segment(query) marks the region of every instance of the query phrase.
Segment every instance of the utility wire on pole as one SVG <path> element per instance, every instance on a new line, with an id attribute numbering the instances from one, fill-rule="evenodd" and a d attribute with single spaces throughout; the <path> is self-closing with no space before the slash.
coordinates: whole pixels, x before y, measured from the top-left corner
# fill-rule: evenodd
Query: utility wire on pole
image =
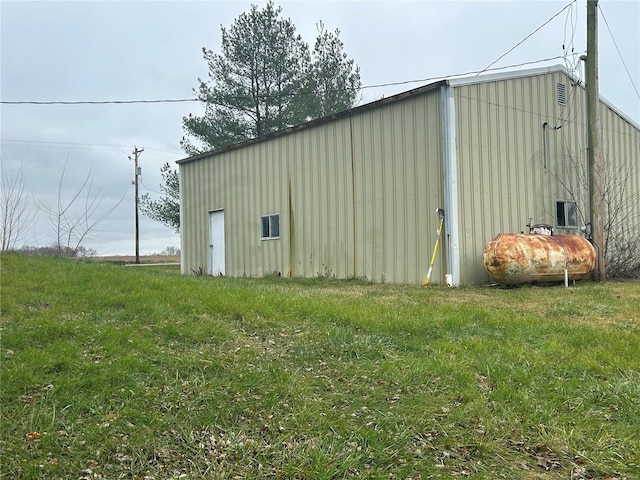
<path id="1" fill-rule="evenodd" d="M 587 0 L 587 50 L 586 73 L 588 125 L 588 158 L 590 218 L 593 243 L 597 253 L 597 264 L 594 276 L 595 281 L 603 281 L 606 277 L 604 235 L 604 168 L 602 156 L 602 146 L 598 74 L 598 0 Z"/>
<path id="2" fill-rule="evenodd" d="M 136 147 L 134 147 L 133 156 L 134 154 L 134 179 L 132 182 L 135 188 L 135 247 L 135 263 L 138 264 L 140 263 L 139 252 L 139 178 L 141 175 L 141 169 L 139 166 L 139 156 L 144 150 L 144 148 L 139 149 Z"/>

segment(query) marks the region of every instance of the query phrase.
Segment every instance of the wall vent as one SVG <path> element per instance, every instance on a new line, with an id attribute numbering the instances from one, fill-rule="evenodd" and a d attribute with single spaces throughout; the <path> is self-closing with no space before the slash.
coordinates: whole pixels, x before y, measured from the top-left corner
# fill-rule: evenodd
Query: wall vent
<path id="1" fill-rule="evenodd" d="M 557 101 L 559 105 L 564 106 L 566 105 L 566 84 L 562 83 L 558 83 L 557 86 Z"/>

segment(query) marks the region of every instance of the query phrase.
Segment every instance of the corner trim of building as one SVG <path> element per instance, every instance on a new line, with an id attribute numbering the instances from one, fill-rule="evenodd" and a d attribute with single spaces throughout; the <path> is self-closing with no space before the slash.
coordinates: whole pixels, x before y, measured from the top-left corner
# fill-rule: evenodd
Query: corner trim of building
<path id="1" fill-rule="evenodd" d="M 460 286 L 460 256 L 458 210 L 457 162 L 456 153 L 456 129 L 455 106 L 454 88 L 447 84 L 441 87 L 441 103 L 442 117 L 441 115 L 443 174 L 444 186 L 445 236 L 447 240 L 446 258 L 447 274 L 451 275 L 451 286 Z"/>
<path id="2" fill-rule="evenodd" d="M 180 203 L 179 207 L 180 235 L 180 254 L 181 274 L 187 274 L 185 253 L 184 230 L 184 207 L 185 199 L 183 181 L 183 172 L 179 172 L 179 187 Z"/>

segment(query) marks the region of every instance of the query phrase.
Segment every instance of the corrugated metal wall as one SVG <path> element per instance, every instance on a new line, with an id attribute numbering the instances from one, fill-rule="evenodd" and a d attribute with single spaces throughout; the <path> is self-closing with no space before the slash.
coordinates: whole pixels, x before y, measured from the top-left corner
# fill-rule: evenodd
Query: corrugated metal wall
<path id="1" fill-rule="evenodd" d="M 442 205 L 442 165 L 440 97 L 439 89 L 426 94 L 394 103 L 364 114 L 353 117 L 353 132 L 356 214 L 356 268 L 359 275 L 379 282 L 418 283 L 424 281 L 436 235 L 438 217 L 434 211 Z M 442 248 L 432 275 L 435 284 L 444 281 Z"/>
<path id="2" fill-rule="evenodd" d="M 261 276 L 277 272 L 283 275 L 306 276 L 362 277 L 376 282 L 421 283 L 424 279 L 436 235 L 437 221 L 436 208 L 443 207 L 442 134 L 440 88 L 358 110 L 343 117 L 181 164 L 183 272 L 208 267 L 208 212 L 219 209 L 225 210 L 226 274 L 230 276 Z M 498 233 L 527 231 L 526 222 L 555 224 L 555 204 L 557 200 L 577 201 L 580 225 L 588 221 L 586 128 L 584 89 L 561 71 L 474 83 L 452 82 L 454 93 L 461 284 L 488 282 L 482 263 L 482 252 L 487 242 Z M 603 104 L 602 109 L 603 149 L 611 183 L 626 194 L 619 215 L 630 234 L 640 235 L 640 130 Z M 270 214 L 280 214 L 280 240 L 260 240 L 260 216 Z M 447 234 L 445 230 L 432 278 L 435 284 L 444 281 Z M 558 104 L 557 83 L 566 85 L 566 103 Z M 579 233 L 575 230 L 555 230 L 564 233 Z"/>
<path id="3" fill-rule="evenodd" d="M 620 242 L 618 237 L 622 236 L 626 239 L 640 239 L 640 130 L 619 115 L 606 105 L 601 105 L 602 145 L 603 158 L 607 169 L 607 179 L 605 183 L 610 193 L 608 199 L 611 204 L 607 210 L 610 216 L 612 238 L 609 243 L 609 249 L 626 249 L 625 241 Z"/>
<path id="4" fill-rule="evenodd" d="M 336 275 L 345 276 L 353 263 L 348 257 L 351 246 L 351 205 L 350 186 L 351 170 L 348 121 L 329 123 L 265 141 L 251 144 L 180 165 L 182 185 L 184 272 L 201 267 L 206 271 L 208 250 L 208 211 L 225 209 L 226 271 L 227 276 L 260 276 L 271 274 L 309 276 L 325 272 L 325 266 L 334 270 Z M 260 216 L 280 214 L 280 239 L 261 240 Z"/>
<path id="5" fill-rule="evenodd" d="M 461 263 L 465 267 L 461 273 L 461 283 L 485 283 L 489 280 L 482 265 L 482 252 L 487 242 L 498 233 L 527 231 L 529 217 L 536 223 L 556 224 L 555 205 L 558 200 L 575 201 L 578 205 L 580 226 L 588 221 L 585 90 L 561 71 L 547 74 L 458 86 L 455 91 L 459 192 Z M 615 170 L 621 161 L 627 162 L 627 169 L 635 170 L 634 191 L 638 194 L 638 167 L 640 159 L 638 152 L 638 130 L 603 104 L 602 111 L 603 143 L 610 147 L 609 167 Z M 559 105 L 557 95 L 557 83 L 566 85 L 566 105 Z M 561 229 L 556 227 L 556 233 L 579 233 L 578 229 Z M 629 209 L 638 212 L 637 202 Z"/>
<path id="6" fill-rule="evenodd" d="M 225 209 L 226 274 L 230 276 L 259 276 L 279 272 L 283 275 L 304 276 L 363 277 L 377 282 L 418 283 L 424 279 L 437 227 L 436 209 L 441 203 L 441 155 L 439 99 L 438 91 L 359 112 L 346 117 L 189 162 L 180 164 L 183 213 L 182 225 L 183 273 L 200 268 L 207 269 L 208 233 L 208 211 Z M 279 214 L 281 239 L 260 241 L 260 215 Z M 440 255 L 433 274 L 434 283 L 440 281 L 444 275 Z"/>
<path id="7" fill-rule="evenodd" d="M 287 145 L 287 151 L 282 152 L 282 160 L 289 163 L 289 170 L 281 188 L 287 192 L 287 220 L 283 226 L 283 234 L 290 239 L 290 267 L 285 267 L 288 275 L 308 277 L 321 275 L 342 278 L 353 276 L 353 211 L 351 171 L 351 150 L 348 118 L 295 132 L 268 143 L 282 143 Z"/>

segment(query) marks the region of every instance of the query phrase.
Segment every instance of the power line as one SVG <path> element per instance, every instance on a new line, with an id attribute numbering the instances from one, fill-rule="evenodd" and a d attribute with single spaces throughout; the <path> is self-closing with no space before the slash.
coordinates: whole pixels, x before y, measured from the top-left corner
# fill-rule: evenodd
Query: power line
<path id="1" fill-rule="evenodd" d="M 576 71 L 577 67 L 581 65 L 579 58 L 573 58 L 574 62 L 569 65 L 568 57 L 569 55 L 569 48 L 571 51 L 571 55 L 573 55 L 575 51 L 575 45 L 574 43 L 578 18 L 578 11 L 572 2 L 568 9 L 564 27 L 564 35 L 562 47 L 564 55 L 565 66 L 573 73 Z M 571 22 L 571 38 L 567 44 L 567 26 L 570 20 Z M 577 57 L 577 55 L 573 56 Z"/>
<path id="2" fill-rule="evenodd" d="M 130 147 L 128 145 L 108 144 L 98 144 L 82 142 L 70 142 L 39 140 L 10 139 L 0 139 L 0 144 L 10 146 L 27 146 L 37 148 L 52 148 L 75 149 L 92 149 L 112 151 Z M 183 152 L 165 150 L 147 147 L 146 149 L 155 152 L 163 152 L 161 153 L 153 153 L 152 156 L 167 157 L 172 158 L 178 156 L 184 156 Z"/>
<path id="3" fill-rule="evenodd" d="M 640 94 L 636 86 L 624 60 L 616 42 L 607 20 L 599 4 L 598 6 L 601 14 L 610 35 L 616 49 L 626 71 L 633 87 L 639 99 L 640 99 Z"/>
<path id="4" fill-rule="evenodd" d="M 571 82 L 572 90 L 556 119 L 553 129 L 557 130 L 569 124 L 576 119 L 579 114 L 576 99 L 578 89 L 576 87 L 582 83 L 582 64 L 579 58 L 579 55 L 575 53 L 575 39 L 578 17 L 578 11 L 574 2 L 568 5 L 567 13 L 564 25 L 564 35 L 562 44 L 563 58 L 566 69 L 575 77 L 577 76 L 577 82 Z M 568 40 L 568 25 L 570 21 L 571 27 L 571 34 Z M 575 112 L 570 120 L 571 111 L 575 106 Z M 566 118 L 562 118 L 566 111 Z"/>
<path id="5" fill-rule="evenodd" d="M 373 85 L 361 87 L 361 90 L 372 88 L 376 88 L 402 85 L 412 83 L 419 83 L 442 79 L 479 74 L 484 72 L 495 71 L 541 63 L 564 58 L 563 54 L 552 57 L 513 64 L 500 67 L 486 68 L 482 70 L 470 71 L 443 76 L 437 76 L 428 78 L 404 81 Z"/>
<path id="6" fill-rule="evenodd" d="M 528 110 L 528 109 L 516 107 L 509 103 L 500 103 L 496 101 L 491 101 L 484 98 L 479 98 L 479 97 L 460 94 L 460 98 L 463 98 L 474 101 L 497 107 L 501 107 L 512 111 L 530 114 L 538 117 L 542 120 L 548 118 L 549 114 L 545 112 L 541 111 Z M 623 136 L 629 136 L 635 138 L 637 137 L 637 133 L 633 132 L 625 132 L 618 129 L 603 126 L 601 128 L 603 132 L 617 133 Z M 565 121 L 562 125 L 556 125 L 554 128 L 560 129 L 566 125 L 575 121 L 577 115 L 574 115 L 573 119 Z M 578 121 L 578 125 L 586 125 L 586 122 Z"/>
<path id="7" fill-rule="evenodd" d="M 478 73 L 475 75 L 478 75 L 483 72 L 489 70 L 489 68 L 506 56 L 531 37 L 558 16 L 578 0 L 573 0 L 571 2 L 555 14 L 545 22 L 541 25 L 510 49 L 499 57 Z"/>
<path id="8" fill-rule="evenodd" d="M 115 100 L 91 101 L 0 101 L 0 104 L 11 105 L 94 105 L 117 104 L 150 104 L 190 102 L 203 102 L 203 100 L 198 98 L 191 98 L 189 99 L 165 99 L 143 100 Z M 379 88 L 403 85 L 414 83 L 422 83 L 442 79 L 483 73 L 484 72 L 495 71 L 535 64 L 563 58 L 565 57 L 562 55 L 498 67 L 490 68 L 487 67 L 478 71 L 469 71 L 455 74 L 435 76 L 426 78 L 361 86 L 359 90 Z M 300 92 L 292 95 L 298 95 L 312 94 L 316 92 Z M 259 98 L 266 98 L 275 97 L 274 95 L 264 95 Z M 249 98 L 247 97 L 236 97 L 239 98 Z"/>
<path id="9" fill-rule="evenodd" d="M 184 152 L 178 152 L 165 150 L 154 148 L 146 147 L 146 150 L 149 150 L 159 152 L 169 153 L 175 155 L 184 155 Z"/>
<path id="10" fill-rule="evenodd" d="M 27 144 L 37 146 L 45 146 L 50 147 L 52 146 L 64 148 L 71 147 L 88 147 L 112 150 L 120 149 L 125 147 L 121 145 L 111 144 L 99 144 L 75 142 L 48 141 L 44 140 L 33 140 L 13 139 L 1 138 L 0 143 L 5 144 Z"/>
<path id="11" fill-rule="evenodd" d="M 179 103 L 200 101 L 196 98 L 189 98 L 185 99 L 164 99 L 142 100 L 114 100 L 92 101 L 0 101 L 1 104 L 14 105 L 21 105 L 25 104 L 36 105 L 92 105 L 115 104 L 143 104 L 166 103 Z"/>
<path id="12" fill-rule="evenodd" d="M 141 185 L 145 187 L 147 190 L 160 195 L 163 195 L 163 193 L 157 190 L 151 188 L 146 185 L 142 179 L 140 179 L 140 181 Z"/>

